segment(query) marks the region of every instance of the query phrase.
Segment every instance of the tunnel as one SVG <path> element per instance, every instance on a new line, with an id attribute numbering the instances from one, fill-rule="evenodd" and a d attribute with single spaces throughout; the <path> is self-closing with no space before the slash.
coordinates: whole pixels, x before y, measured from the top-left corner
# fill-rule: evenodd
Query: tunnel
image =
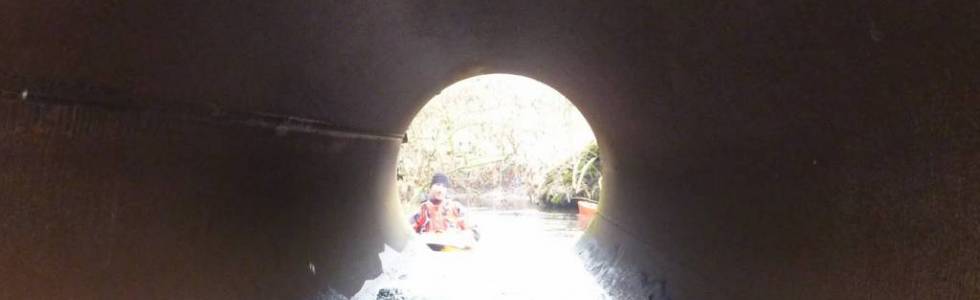
<path id="1" fill-rule="evenodd" d="M 587 267 L 615 299 L 980 299 L 980 5 L 973 1 L 401 1 L 157 1 L 50 1 L 7 0 L 0 7 L 0 299 L 331 299 L 351 296 L 381 271 L 380 251 L 402 248 L 409 238 L 395 200 L 396 160 L 408 124 L 428 99 L 453 82 L 480 74 L 505 73 L 530 77 L 557 89 L 578 107 L 593 128 L 603 153 L 604 180 L 600 212 L 576 248 Z"/>

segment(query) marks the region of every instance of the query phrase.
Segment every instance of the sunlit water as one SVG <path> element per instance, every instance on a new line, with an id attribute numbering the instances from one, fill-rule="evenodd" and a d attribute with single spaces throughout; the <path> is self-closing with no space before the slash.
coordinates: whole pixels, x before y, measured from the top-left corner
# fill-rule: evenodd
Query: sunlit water
<path id="1" fill-rule="evenodd" d="M 580 259 L 575 253 L 573 246 L 582 233 L 577 227 L 575 214 L 547 213 L 534 210 L 506 211 L 472 210 L 469 217 L 479 225 L 482 237 L 476 249 L 460 252 L 434 252 L 418 241 L 413 241 L 401 253 L 389 248 L 379 255 L 383 265 L 383 274 L 376 279 L 368 281 L 362 289 L 353 299 L 379 299 L 379 294 L 396 296 L 382 299 L 605 299 L 604 292 L 584 268 Z"/>

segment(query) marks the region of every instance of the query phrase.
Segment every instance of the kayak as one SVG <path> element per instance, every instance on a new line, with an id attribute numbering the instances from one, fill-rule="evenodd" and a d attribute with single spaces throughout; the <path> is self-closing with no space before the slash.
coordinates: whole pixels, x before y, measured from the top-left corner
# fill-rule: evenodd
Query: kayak
<path id="1" fill-rule="evenodd" d="M 450 252 L 470 250 L 475 246 L 476 241 L 471 231 L 465 231 L 453 230 L 453 231 L 437 233 L 423 233 L 419 235 L 420 240 L 428 246 L 430 250 L 438 252 Z"/>
<path id="2" fill-rule="evenodd" d="M 579 213 L 577 214 L 578 220 L 578 224 L 579 228 L 584 230 L 588 227 L 595 215 L 598 209 L 598 203 L 587 201 L 580 200 L 577 203 Z"/>

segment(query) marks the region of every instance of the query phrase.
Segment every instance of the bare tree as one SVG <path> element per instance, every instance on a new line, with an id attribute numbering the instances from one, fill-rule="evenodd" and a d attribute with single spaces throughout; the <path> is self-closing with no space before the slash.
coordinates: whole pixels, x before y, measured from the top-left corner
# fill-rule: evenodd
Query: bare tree
<path id="1" fill-rule="evenodd" d="M 578 110 L 558 92 L 528 78 L 510 75 L 487 75 L 464 80 L 444 90 L 420 111 L 407 132 L 408 142 L 402 145 L 398 166 L 401 200 L 407 202 L 421 201 L 420 195 L 434 172 L 443 172 L 452 177 L 456 191 L 462 196 L 475 196 L 494 190 L 528 197 L 527 191 L 544 180 L 548 172 L 579 153 L 581 148 L 594 141 L 591 130 Z"/>

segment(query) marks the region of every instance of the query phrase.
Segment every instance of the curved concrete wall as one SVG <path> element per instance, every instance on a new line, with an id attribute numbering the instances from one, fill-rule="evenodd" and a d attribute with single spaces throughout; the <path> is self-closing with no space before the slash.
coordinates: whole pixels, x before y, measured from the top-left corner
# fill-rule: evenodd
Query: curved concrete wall
<path id="1" fill-rule="evenodd" d="M 157 3 L 10 1 L 0 5 L 0 163 L 0 237 L 0 298 L 302 299 L 338 292 L 349 295 L 380 271 L 377 255 L 385 243 L 399 248 L 405 236 L 392 191 L 399 136 L 419 108 L 440 89 L 467 76 L 500 71 L 528 76 L 551 85 L 572 100 L 591 123 L 603 149 L 606 178 L 601 217 L 580 245 L 593 270 L 619 299 L 946 299 L 979 297 L 978 183 L 980 130 L 978 6 L 970 1 L 908 5 L 877 1 L 854 3 L 759 1 L 739 3 L 643 2 L 490 1 L 330 4 L 303 0 L 228 4 L 175 1 Z"/>

